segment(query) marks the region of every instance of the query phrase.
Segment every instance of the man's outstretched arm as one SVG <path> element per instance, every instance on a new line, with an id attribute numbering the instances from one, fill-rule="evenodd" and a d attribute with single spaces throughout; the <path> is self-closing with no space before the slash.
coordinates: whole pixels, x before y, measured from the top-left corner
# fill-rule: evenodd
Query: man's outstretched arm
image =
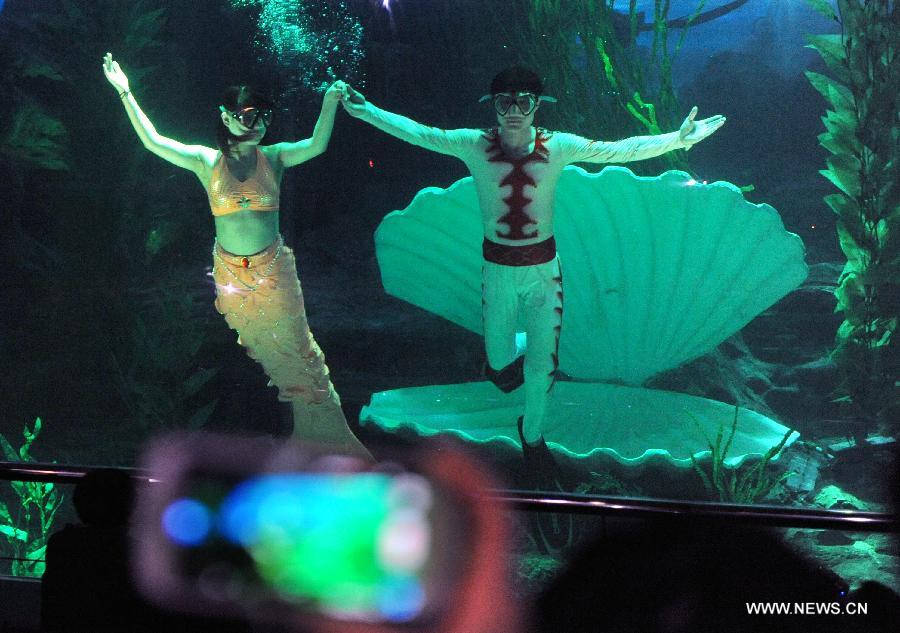
<path id="1" fill-rule="evenodd" d="M 459 129 L 449 130 L 423 125 L 407 117 L 381 109 L 365 99 L 361 94 L 348 85 L 342 103 L 345 110 L 351 115 L 360 119 L 393 136 L 407 142 L 429 150 L 452 156 L 460 157 L 464 147 L 471 147 L 481 135 L 480 131 L 472 129 Z"/>
<path id="2" fill-rule="evenodd" d="M 570 134 L 561 134 L 560 138 L 569 156 L 569 162 L 612 163 L 622 163 L 652 158 L 677 149 L 689 150 L 693 145 L 708 137 L 721 127 L 727 121 L 723 115 L 717 115 L 698 121 L 694 120 L 698 110 L 695 105 L 677 132 L 647 136 L 636 136 L 613 142 L 594 141 Z"/>

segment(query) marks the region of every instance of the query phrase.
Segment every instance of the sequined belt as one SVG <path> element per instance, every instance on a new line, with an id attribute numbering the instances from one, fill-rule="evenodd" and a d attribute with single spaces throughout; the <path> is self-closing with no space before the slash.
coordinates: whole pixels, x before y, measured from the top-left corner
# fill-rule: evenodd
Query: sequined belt
<path id="1" fill-rule="evenodd" d="M 284 244 L 282 235 L 278 235 L 274 241 L 264 249 L 256 253 L 249 255 L 241 255 L 233 254 L 221 247 L 217 240 L 214 246 L 213 253 L 215 258 L 224 263 L 237 267 L 258 269 L 261 266 L 274 263 L 280 256 Z"/>
<path id="2" fill-rule="evenodd" d="M 557 255 L 555 238 L 552 236 L 545 240 L 534 244 L 519 246 L 501 244 L 485 239 L 483 243 L 483 256 L 486 261 L 507 266 L 528 266 L 542 264 L 553 260 Z"/>
<path id="3" fill-rule="evenodd" d="M 251 292 L 257 290 L 266 280 L 273 271 L 282 254 L 284 245 L 283 239 L 280 234 L 271 245 L 257 253 L 244 256 L 231 253 L 223 249 L 216 240 L 213 249 L 213 255 L 215 262 L 221 263 L 224 270 L 236 282 Z M 239 269 L 237 273 L 233 268 Z"/>

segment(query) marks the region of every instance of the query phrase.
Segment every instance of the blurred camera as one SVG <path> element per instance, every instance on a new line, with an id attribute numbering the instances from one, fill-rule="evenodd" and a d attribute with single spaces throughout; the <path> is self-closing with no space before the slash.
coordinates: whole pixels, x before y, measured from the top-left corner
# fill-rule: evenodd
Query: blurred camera
<path id="1" fill-rule="evenodd" d="M 207 435 L 173 436 L 154 442 L 143 463 L 155 479 L 139 496 L 136 518 L 140 531 L 135 559 L 138 585 L 147 597 L 167 608 L 183 611 L 327 627 L 328 623 L 381 625 L 433 631 L 474 614 L 473 607 L 504 585 L 503 545 L 505 528 L 501 513 L 484 506 L 479 494 L 490 485 L 490 476 L 463 454 L 447 449 L 427 454 L 411 450 L 375 464 L 312 447 Z"/>

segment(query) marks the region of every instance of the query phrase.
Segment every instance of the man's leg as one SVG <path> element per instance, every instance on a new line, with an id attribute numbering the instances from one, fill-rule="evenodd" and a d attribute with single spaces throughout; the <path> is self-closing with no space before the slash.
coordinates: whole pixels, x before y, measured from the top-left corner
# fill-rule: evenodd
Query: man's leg
<path id="1" fill-rule="evenodd" d="M 518 299 L 515 276 L 520 268 L 507 266 L 485 261 L 483 265 L 483 275 L 482 294 L 485 347 L 488 361 L 486 371 L 487 376 L 497 387 L 506 392 L 512 391 L 523 383 L 523 366 L 524 360 L 517 349 L 515 332 L 518 310 Z"/>
<path id="2" fill-rule="evenodd" d="M 528 346 L 525 355 L 525 415 L 519 419 L 519 430 L 527 482 L 533 489 L 557 492 L 572 492 L 576 485 L 559 466 L 544 440 L 544 430 L 550 393 L 554 384 L 558 365 L 558 344 L 561 327 L 563 302 L 562 281 L 558 259 L 531 267 L 524 297 L 524 306 Z M 572 516 L 552 513 L 540 513 L 534 516 L 538 546 L 550 554 L 555 554 L 572 544 L 573 527 Z"/>
<path id="3" fill-rule="evenodd" d="M 526 405 L 523 426 L 523 436 L 529 444 L 537 443 L 542 437 L 550 392 L 553 386 L 558 365 L 558 344 L 561 327 L 563 307 L 563 290 L 559 263 L 557 259 L 530 268 L 530 284 L 524 298 L 527 341 L 524 372 Z"/>

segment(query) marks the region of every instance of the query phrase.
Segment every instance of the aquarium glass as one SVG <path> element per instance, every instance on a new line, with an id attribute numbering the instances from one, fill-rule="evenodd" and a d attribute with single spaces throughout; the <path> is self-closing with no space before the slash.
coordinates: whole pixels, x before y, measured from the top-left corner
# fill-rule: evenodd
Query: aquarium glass
<path id="1" fill-rule="evenodd" d="M 894 0 L 581 0 L 208 0 L 0 0 L 0 148 L 4 275 L 0 297 L 0 370 L 5 398 L 0 424 L 5 461 L 134 467 L 148 438 L 173 430 L 329 444 L 360 456 L 412 445 L 425 452 L 452 441 L 488 465 L 502 489 L 820 509 L 887 513 L 897 490 L 898 248 L 898 108 L 900 32 Z M 827 562 L 838 574 L 860 556 L 897 586 L 897 552 L 878 543 L 798 534 L 787 540 L 836 552 Z M 49 491 L 7 489 L 0 524 L 11 547 L 45 529 L 18 511 L 48 503 Z M 583 537 L 579 527 L 554 521 L 522 525 L 524 556 L 556 556 Z M 529 578 L 550 572 L 551 562 L 529 558 Z"/>

